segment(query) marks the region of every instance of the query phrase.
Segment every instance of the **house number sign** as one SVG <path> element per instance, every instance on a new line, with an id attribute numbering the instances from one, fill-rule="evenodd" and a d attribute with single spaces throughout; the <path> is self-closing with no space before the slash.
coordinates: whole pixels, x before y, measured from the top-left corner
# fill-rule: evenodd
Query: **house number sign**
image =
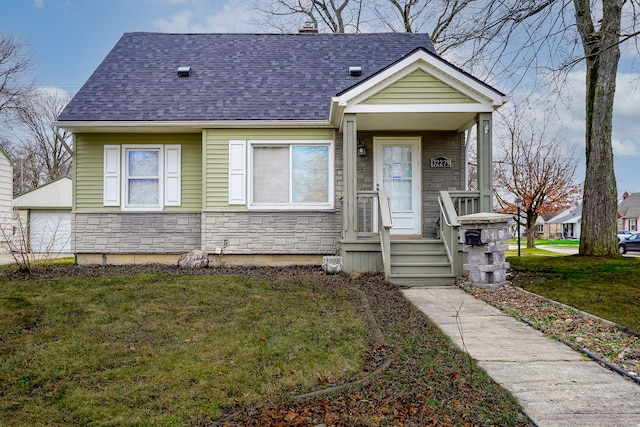
<path id="1" fill-rule="evenodd" d="M 431 167 L 434 168 L 450 168 L 451 166 L 451 159 L 446 157 L 437 157 L 431 159 Z"/>

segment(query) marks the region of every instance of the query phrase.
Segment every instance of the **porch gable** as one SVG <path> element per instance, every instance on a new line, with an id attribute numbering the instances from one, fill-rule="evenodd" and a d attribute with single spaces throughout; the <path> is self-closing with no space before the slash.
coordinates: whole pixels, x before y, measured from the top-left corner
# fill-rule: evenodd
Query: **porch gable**
<path id="1" fill-rule="evenodd" d="M 441 81 L 432 74 L 422 69 L 418 69 L 393 83 L 361 102 L 361 104 L 443 104 L 468 103 L 475 103 L 478 102 L 466 94 Z"/>

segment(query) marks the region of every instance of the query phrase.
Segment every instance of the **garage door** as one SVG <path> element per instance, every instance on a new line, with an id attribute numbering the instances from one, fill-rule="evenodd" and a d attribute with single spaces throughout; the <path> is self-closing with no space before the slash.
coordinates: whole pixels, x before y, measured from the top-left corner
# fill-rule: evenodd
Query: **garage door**
<path id="1" fill-rule="evenodd" d="M 71 220 L 71 215 L 69 211 L 60 211 L 56 210 L 48 211 L 36 211 L 32 210 L 30 218 L 30 241 L 33 252 L 40 253 L 53 253 L 70 252 Z"/>

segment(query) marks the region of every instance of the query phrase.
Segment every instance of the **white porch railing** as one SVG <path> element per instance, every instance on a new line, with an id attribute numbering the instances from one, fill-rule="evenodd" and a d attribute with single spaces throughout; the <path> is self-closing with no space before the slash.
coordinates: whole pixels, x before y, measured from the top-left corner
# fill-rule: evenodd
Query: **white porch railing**
<path id="1" fill-rule="evenodd" d="M 357 235 L 358 239 L 379 239 L 385 275 L 385 279 L 389 279 L 391 269 L 390 246 L 390 231 L 393 224 L 388 197 L 384 191 L 358 191 L 357 196 Z"/>

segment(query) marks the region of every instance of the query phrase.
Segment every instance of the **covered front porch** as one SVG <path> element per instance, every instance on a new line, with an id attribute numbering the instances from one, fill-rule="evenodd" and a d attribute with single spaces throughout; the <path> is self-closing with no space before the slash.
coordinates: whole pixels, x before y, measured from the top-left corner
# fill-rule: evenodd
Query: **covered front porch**
<path id="1" fill-rule="evenodd" d="M 332 117 L 339 121 L 342 138 L 342 231 L 339 249 L 345 271 L 384 271 L 387 280 L 404 285 L 451 284 L 462 274 L 463 257 L 458 245 L 459 226 L 457 216 L 492 211 L 492 115 L 494 110 L 505 102 L 504 95 L 429 52 L 418 51 L 391 67 L 334 98 Z M 468 191 L 467 180 L 468 142 L 470 131 L 476 135 L 477 191 Z"/>
<path id="2" fill-rule="evenodd" d="M 380 271 L 385 273 L 386 279 L 401 285 L 451 285 L 463 274 L 462 267 L 466 258 L 458 243 L 460 226 L 458 216 L 492 211 L 490 135 L 480 139 L 478 156 L 487 165 L 478 168 L 478 181 L 487 183 L 485 190 L 466 190 L 466 148 L 464 132 L 441 131 L 417 131 L 410 133 L 378 134 L 363 130 L 352 140 L 343 133 L 343 150 L 342 233 L 339 247 L 346 272 Z M 487 120 L 478 122 L 476 128 L 491 126 L 491 116 L 486 114 Z"/>

